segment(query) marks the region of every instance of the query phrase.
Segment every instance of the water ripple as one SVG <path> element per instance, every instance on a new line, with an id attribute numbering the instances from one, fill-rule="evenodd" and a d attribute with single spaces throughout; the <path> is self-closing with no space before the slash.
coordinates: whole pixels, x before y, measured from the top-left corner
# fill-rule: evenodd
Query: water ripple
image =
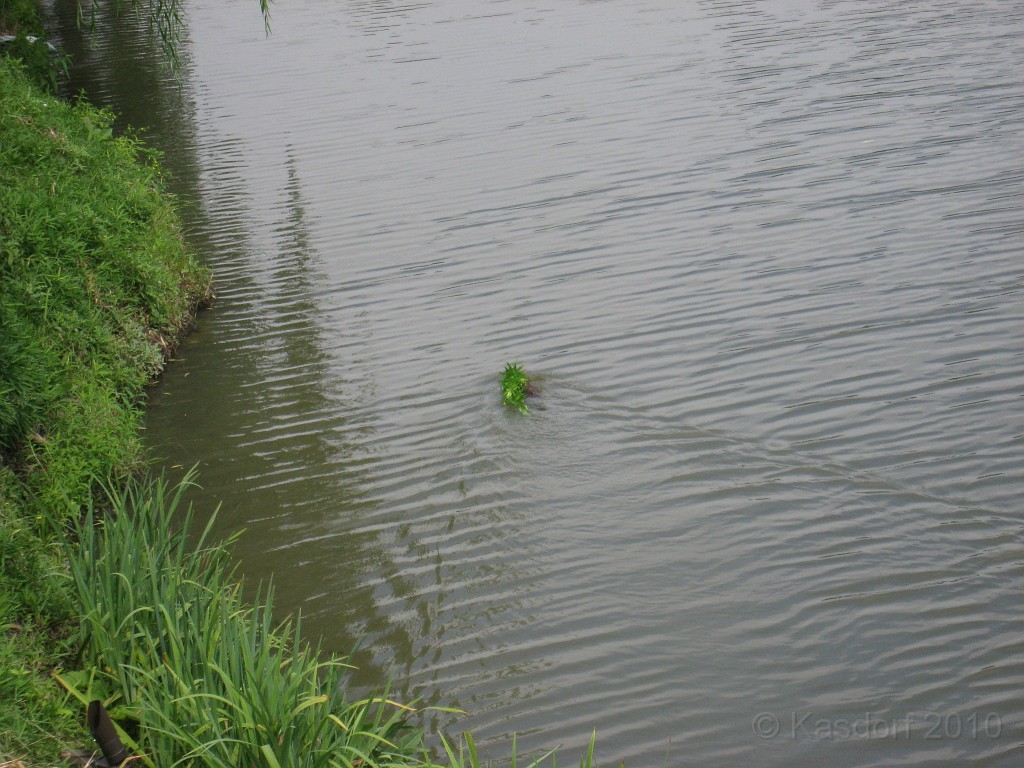
<path id="1" fill-rule="evenodd" d="M 342 653 L 361 635 L 359 686 L 396 674 L 402 694 L 470 711 L 470 719 L 432 716 L 454 729 L 472 727 L 485 751 L 500 759 L 514 730 L 527 751 L 563 743 L 572 755 L 597 727 L 601 761 L 770 765 L 1017 765 L 1024 679 L 1020 491 L 1024 484 L 1022 202 L 1024 13 L 1004 3 L 646 3 L 563 3 L 541 8 L 470 0 L 448 3 L 295 3 L 276 11 L 274 36 L 256 40 L 220 2 L 189 4 L 202 211 L 193 234 L 215 269 L 219 301 L 154 398 L 149 437 L 175 463 L 200 462 L 207 493 L 224 500 L 222 529 L 247 528 L 239 549 L 246 574 L 274 576 L 282 602 Z M 542 390 L 526 419 L 500 409 L 496 376 L 509 360 L 522 361 Z M 908 730 L 905 738 L 821 737 L 808 722 L 859 722 L 866 717 Z M 927 740 L 928 725 L 952 716 L 1001 730 Z M 758 712 L 778 717 L 779 736 L 762 740 L 751 726 Z"/>

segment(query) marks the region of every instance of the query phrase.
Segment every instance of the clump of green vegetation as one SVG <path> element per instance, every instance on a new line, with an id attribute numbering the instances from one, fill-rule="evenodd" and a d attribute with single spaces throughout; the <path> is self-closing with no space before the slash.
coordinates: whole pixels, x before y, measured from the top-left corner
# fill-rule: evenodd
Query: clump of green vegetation
<path id="1" fill-rule="evenodd" d="M 186 765 L 228 768 L 263 766 L 270 768 L 440 768 L 425 746 L 422 729 L 411 725 L 412 709 L 380 695 L 348 701 L 342 684 L 343 659 L 322 657 L 319 648 L 302 640 L 298 622 L 272 622 L 272 590 L 264 590 L 251 601 L 243 601 L 230 557 L 230 542 L 213 542 L 210 537 L 213 517 L 200 529 L 191 509 L 182 509 L 182 497 L 186 482 L 173 487 L 160 480 L 130 481 L 124 490 L 109 490 L 108 512 L 98 513 L 93 507 L 77 529 L 77 542 L 68 554 L 83 618 L 78 642 L 86 669 L 58 676 L 82 703 L 98 697 L 119 722 L 120 736 L 144 765 Z M 481 763 L 471 734 L 465 733 L 457 750 L 443 736 L 439 737 L 450 768 L 480 768 Z M 579 766 L 587 768 L 593 764 L 593 739 Z M 530 763 L 535 767 L 552 758 L 551 752 Z"/>
<path id="2" fill-rule="evenodd" d="M 24 66 L 26 75 L 39 87 L 51 93 L 57 93 L 59 79 L 68 75 L 69 58 L 59 54 L 46 40 L 39 16 L 39 0 L 0 0 L 0 55 L 20 60 Z"/>
<path id="3" fill-rule="evenodd" d="M 42 37 L 26 34 L 20 31 L 13 39 L 0 41 L 0 51 L 3 55 L 20 61 L 24 65 L 26 75 L 39 87 L 51 94 L 57 94 L 61 79 L 66 80 L 69 73 L 70 57 L 61 55 Z"/>
<path id="4" fill-rule="evenodd" d="M 340 659 L 321 660 L 319 649 L 303 640 L 298 622 L 273 623 L 271 590 L 265 590 L 252 601 L 244 602 L 230 562 L 229 544 L 210 541 L 211 518 L 202 529 L 197 528 L 191 510 L 181 510 L 182 485 L 172 488 L 158 480 L 129 483 L 125 491 L 109 490 L 110 515 L 91 511 L 77 530 L 78 543 L 69 558 L 83 618 L 78 643 L 88 668 L 61 680 L 84 701 L 100 697 L 113 715 L 132 725 L 121 733 L 146 765 L 190 764 L 225 768 L 252 765 L 316 768 L 359 763 L 365 766 L 409 764 L 408 758 L 423 752 L 421 733 L 407 725 L 409 709 L 379 696 L 347 702 L 341 679 L 345 666 Z"/>
<path id="5" fill-rule="evenodd" d="M 39 15 L 39 4 L 37 0 L 0 0 L 0 33 L 14 34 L 20 32 L 25 32 L 29 34 L 38 34 L 41 30 Z"/>
<path id="6" fill-rule="evenodd" d="M 517 363 L 508 363 L 505 368 L 501 379 L 502 399 L 504 405 L 515 408 L 525 415 L 529 412 L 525 397 L 537 394 L 537 390 L 531 383 L 523 368 Z"/>

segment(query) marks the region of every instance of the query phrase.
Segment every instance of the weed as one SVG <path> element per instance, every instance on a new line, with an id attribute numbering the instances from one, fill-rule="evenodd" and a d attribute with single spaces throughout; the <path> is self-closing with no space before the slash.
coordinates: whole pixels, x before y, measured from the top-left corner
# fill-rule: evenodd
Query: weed
<path id="1" fill-rule="evenodd" d="M 23 65 L 28 76 L 37 86 L 51 94 L 57 94 L 61 80 L 67 81 L 69 73 L 70 57 L 60 54 L 42 37 L 26 34 L 20 30 L 14 38 L 0 43 L 0 52 L 4 55 L 20 61 Z"/>
<path id="2" fill-rule="evenodd" d="M 39 9 L 37 0 L 3 0 L 0 4 L 0 33 L 16 33 L 20 31 L 31 33 L 36 33 L 40 31 Z"/>
<path id="3" fill-rule="evenodd" d="M 529 411 L 526 401 L 528 395 L 535 394 L 535 390 L 525 372 L 518 363 L 508 363 L 505 368 L 501 380 L 502 400 L 504 405 L 515 408 L 526 415 Z"/>

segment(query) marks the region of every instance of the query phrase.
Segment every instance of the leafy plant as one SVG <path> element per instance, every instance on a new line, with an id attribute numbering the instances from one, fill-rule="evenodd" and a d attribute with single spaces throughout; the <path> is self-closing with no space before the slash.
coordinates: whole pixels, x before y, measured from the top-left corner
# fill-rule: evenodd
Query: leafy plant
<path id="1" fill-rule="evenodd" d="M 379 695 L 348 702 L 342 683 L 345 665 L 340 658 L 322 658 L 319 647 L 302 638 L 299 621 L 273 622 L 273 591 L 264 589 L 251 603 L 242 600 L 226 544 L 209 539 L 213 518 L 199 528 L 190 509 L 181 510 L 184 485 L 173 487 L 161 480 L 130 482 L 125 490 L 108 489 L 110 515 L 91 510 L 77 530 L 79 543 L 69 555 L 83 616 L 79 640 L 87 675 L 62 675 L 59 679 L 77 698 L 89 698 L 81 688 L 83 678 L 94 694 L 104 692 L 108 708 L 133 724 L 122 733 L 137 732 L 133 747 L 142 750 L 145 764 L 211 766 L 219 768 L 256 765 L 320 768 L 347 765 L 412 765 L 423 751 L 420 731 L 407 725 L 411 709 Z"/>
<path id="2" fill-rule="evenodd" d="M 518 363 L 508 363 L 505 368 L 501 379 L 502 399 L 504 405 L 515 408 L 525 415 L 529 412 L 525 397 L 536 393 L 535 389 L 531 384 L 527 375 Z"/>
<path id="3" fill-rule="evenodd" d="M 0 5 L 0 33 L 9 33 L 14 34 L 20 31 L 29 34 L 36 34 L 41 31 L 39 15 L 39 3 L 35 0 L 1 0 Z"/>
<path id="4" fill-rule="evenodd" d="M 73 578 L 83 615 L 79 643 L 86 669 L 56 677 L 81 703 L 99 697 L 119 724 L 119 734 L 143 765 L 295 768 L 441 768 L 424 745 L 422 729 L 410 725 L 416 711 L 381 694 L 349 701 L 342 681 L 346 666 L 338 657 L 324 658 L 319 647 L 302 639 L 298 620 L 274 624 L 271 590 L 264 590 L 251 602 L 242 600 L 227 544 L 211 541 L 212 519 L 199 526 L 191 509 L 182 510 L 185 485 L 171 486 L 161 479 L 130 482 L 124 490 L 108 489 L 109 514 L 92 509 L 77 529 L 78 545 L 68 545 Z M 448 768 L 478 768 L 482 765 L 471 733 L 464 732 L 457 748 L 440 735 Z M 556 765 L 553 752 L 534 759 L 528 766 Z M 579 766 L 589 768 L 593 765 L 593 739 Z M 517 765 L 515 740 L 511 765 Z"/>
<path id="5" fill-rule="evenodd" d="M 25 68 L 26 73 L 38 87 L 52 94 L 56 94 L 59 89 L 59 81 L 68 77 L 70 60 L 68 56 L 59 54 L 43 37 L 26 34 L 20 30 L 14 38 L 0 45 L 0 52 L 7 56 L 21 61 Z"/>

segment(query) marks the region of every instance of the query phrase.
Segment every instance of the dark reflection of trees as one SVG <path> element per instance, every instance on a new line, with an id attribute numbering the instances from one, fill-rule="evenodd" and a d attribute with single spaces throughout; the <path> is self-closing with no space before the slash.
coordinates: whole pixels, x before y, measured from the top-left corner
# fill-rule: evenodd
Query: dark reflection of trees
<path id="1" fill-rule="evenodd" d="M 356 631 L 377 620 L 372 584 L 367 586 L 363 571 L 387 557 L 374 533 L 350 534 L 347 529 L 371 506 L 363 497 L 373 459 L 363 455 L 360 446 L 370 427 L 358 421 L 358 392 L 326 351 L 315 292 L 318 281 L 296 161 L 290 150 L 286 157 L 282 204 L 260 211 L 270 222 L 252 220 L 255 204 L 241 167 L 216 175 L 201 204 L 208 225 L 196 234 L 217 276 L 219 298 L 153 395 L 147 426 L 151 446 L 172 463 L 183 467 L 198 464 L 205 493 L 222 503 L 220 531 L 246 530 L 236 550 L 247 578 L 253 583 L 273 578 L 279 609 L 302 612 L 308 635 L 326 634 L 331 650 L 347 653 L 354 644 Z M 220 147 L 230 148 L 234 142 L 219 142 Z M 249 235 L 257 229 L 266 236 Z"/>
<path id="2" fill-rule="evenodd" d="M 412 644 L 407 632 L 377 609 L 377 586 L 367 580 L 367 573 L 397 573 L 376 532 L 351 533 L 354 523 L 373 506 L 364 496 L 374 458 L 361 448 L 371 427 L 359 407 L 361 387 L 356 370 L 340 364 L 326 348 L 317 298 L 316 250 L 311 241 L 298 163 L 290 148 L 284 159 L 283 201 L 266 209 L 253 198 L 282 197 L 274 190 L 254 190 L 242 162 L 229 159 L 244 143 L 229 137 L 218 142 L 217 168 L 202 168 L 188 83 L 188 50 L 183 52 L 185 86 L 179 89 L 161 59 L 158 44 L 129 17 L 106 20 L 92 41 L 76 27 L 72 3 L 58 3 L 51 24 L 56 40 L 76 61 L 70 88 L 119 113 L 118 125 L 145 129 L 146 142 L 164 152 L 164 165 L 172 174 L 172 189 L 186 205 L 185 222 L 191 246 L 213 269 L 219 297 L 152 395 L 147 424 L 150 446 L 176 471 L 198 463 L 203 491 L 193 494 L 196 505 L 206 509 L 220 501 L 219 531 L 246 530 L 236 550 L 249 583 L 273 578 L 280 612 L 300 610 L 306 635 L 323 635 L 330 651 L 348 653 L 359 634 L 392 647 L 399 665 L 409 665 Z M 371 653 L 357 654 L 361 680 L 379 684 L 383 673 L 370 667 Z"/>
<path id="3" fill-rule="evenodd" d="M 92 43 L 76 29 L 73 15 L 63 14 L 59 28 L 63 43 L 78 63 L 72 87 L 124 116 L 119 122 L 144 128 L 147 141 L 162 151 L 175 191 L 186 204 L 186 227 L 191 246 L 214 270 L 218 298 L 152 395 L 146 431 L 154 453 L 178 471 L 198 463 L 203 489 L 192 496 L 202 511 L 221 503 L 218 532 L 245 531 L 236 550 L 249 583 L 274 579 L 280 614 L 300 610 L 306 636 L 323 637 L 329 650 L 347 654 L 361 637 L 366 648 L 355 655 L 357 685 L 378 685 L 385 681 L 383 666 L 395 672 L 398 697 L 421 694 L 432 704 L 458 705 L 434 684 L 448 659 L 475 654 L 497 615 L 510 616 L 529 610 L 502 590 L 512 566 L 497 556 L 484 565 L 443 563 L 446 552 L 419 544 L 418 537 L 434 532 L 434 522 L 401 526 L 384 542 L 378 527 L 365 524 L 388 516 L 376 500 L 373 411 L 367 406 L 374 388 L 352 348 L 365 349 L 357 328 L 331 326 L 316 243 L 315 206 L 303 196 L 303 168 L 311 159 L 290 147 L 260 155 L 261 168 L 251 168 L 246 138 L 226 134 L 218 124 L 202 124 L 202 145 L 197 138 L 196 86 L 190 85 L 189 50 L 183 50 L 183 88 L 170 77 L 156 44 L 130 18 L 114 19 Z M 456 577 L 456 583 L 503 594 L 474 613 L 448 604 L 450 589 L 441 580 Z M 470 497 L 459 507 L 458 525 L 505 520 L 509 511 Z M 352 14 L 368 21 L 382 13 L 392 25 L 405 23 L 408 8 L 386 3 L 361 3 Z M 497 525 L 481 533 L 500 553 L 510 529 Z M 410 575 L 396 559 L 395 551 L 408 562 L 431 563 L 433 570 Z"/>
<path id="4" fill-rule="evenodd" d="M 112 109 L 116 113 L 115 127 L 122 130 L 127 126 L 144 129 L 147 144 L 165 151 L 164 164 L 171 173 L 171 189 L 187 200 L 195 191 L 198 172 L 194 140 L 194 111 L 185 90 L 177 87 L 156 42 L 129 13 L 119 17 L 109 16 L 109 9 L 100 8 L 97 23 L 100 34 L 91 35 L 76 23 L 75 3 L 70 0 L 56 0 L 48 10 L 47 26 L 55 43 L 72 59 L 71 78 L 65 89 L 67 96 L 85 92 L 93 103 Z M 188 63 L 186 59 L 182 64 L 187 77 Z"/>

